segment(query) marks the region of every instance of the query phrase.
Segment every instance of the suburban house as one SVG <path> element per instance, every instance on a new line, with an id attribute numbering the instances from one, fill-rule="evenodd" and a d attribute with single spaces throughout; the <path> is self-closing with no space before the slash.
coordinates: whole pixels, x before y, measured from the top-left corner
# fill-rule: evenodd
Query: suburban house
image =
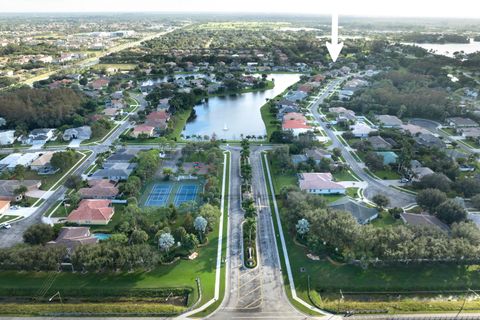
<path id="1" fill-rule="evenodd" d="M 476 127 L 472 127 L 470 128 L 463 128 L 459 130 L 459 131 L 464 138 L 469 139 L 476 141 L 479 141 L 480 139 L 480 128 Z"/>
<path id="2" fill-rule="evenodd" d="M 64 131 L 63 138 L 64 141 L 70 141 L 74 139 L 85 140 L 86 140 L 90 139 L 92 135 L 92 131 L 90 126 L 83 126 L 81 127 L 68 129 Z"/>
<path id="3" fill-rule="evenodd" d="M 453 118 L 448 118 L 447 121 L 448 124 L 456 129 L 472 127 L 479 127 L 479 124 L 476 122 L 468 118 L 456 117 L 451 117 Z"/>
<path id="4" fill-rule="evenodd" d="M 101 78 L 93 81 L 89 84 L 89 87 L 95 90 L 100 90 L 105 87 L 110 83 L 109 79 L 105 78 Z"/>
<path id="5" fill-rule="evenodd" d="M 404 223 L 409 225 L 433 228 L 448 232 L 449 230 L 448 226 L 443 223 L 435 216 L 424 213 L 420 214 L 408 213 L 401 213 L 401 218 Z"/>
<path id="6" fill-rule="evenodd" d="M 284 118 L 282 124 L 282 130 L 285 131 L 292 131 L 293 134 L 297 136 L 298 135 L 302 133 L 306 133 L 312 129 L 312 127 L 307 124 L 307 120 L 305 116 L 303 114 L 299 113 L 288 113 L 283 116 L 285 117 Z"/>
<path id="7" fill-rule="evenodd" d="M 441 149 L 446 147 L 445 143 L 440 138 L 433 135 L 434 134 L 426 133 L 421 133 L 415 137 L 414 138 L 415 141 L 418 145 L 430 148 L 435 147 Z"/>
<path id="8" fill-rule="evenodd" d="M 359 203 L 353 199 L 349 197 L 345 197 L 338 200 L 330 204 L 329 203 L 329 207 L 334 210 L 343 211 L 351 213 L 352 215 L 357 221 L 360 225 L 364 225 L 369 223 L 378 217 L 379 213 L 376 208 L 369 208 Z"/>
<path id="9" fill-rule="evenodd" d="M 423 177 L 430 175 L 434 173 L 434 171 L 427 167 L 422 166 L 422 164 L 417 160 L 413 160 L 410 162 L 413 178 L 412 176 L 412 181 L 416 182 L 420 181 Z"/>
<path id="10" fill-rule="evenodd" d="M 401 126 L 401 129 L 402 131 L 410 133 L 412 136 L 416 136 L 418 134 L 428 134 L 429 132 L 429 131 L 419 126 L 411 124 L 405 124 Z"/>
<path id="11" fill-rule="evenodd" d="M 14 137 L 15 131 L 13 130 L 2 130 L 4 131 L 0 131 L 0 145 L 10 145 L 14 143 L 15 141 L 15 135 Z"/>
<path id="12" fill-rule="evenodd" d="M 109 180 L 105 179 L 98 180 L 89 180 L 88 182 L 89 188 L 81 188 L 78 192 L 81 198 L 88 199 L 114 199 L 119 193 L 119 189 L 117 188 L 115 183 Z"/>
<path id="13" fill-rule="evenodd" d="M 329 113 L 331 113 L 336 115 L 336 120 L 337 122 L 348 121 L 356 121 L 356 116 L 354 111 L 346 109 L 347 108 L 341 107 L 332 107 L 328 109 Z"/>
<path id="14" fill-rule="evenodd" d="M 48 242 L 47 245 L 59 245 L 64 246 L 71 250 L 80 245 L 87 244 L 94 244 L 98 243 L 98 239 L 91 234 L 89 227 L 62 227 L 57 238 L 53 241 Z"/>
<path id="15" fill-rule="evenodd" d="M 51 160 L 53 156 L 54 152 L 45 152 L 39 157 L 30 164 L 30 169 L 34 171 L 41 172 L 45 172 L 54 170 L 50 163 Z"/>
<path id="16" fill-rule="evenodd" d="M 369 134 L 373 132 L 377 132 L 377 130 L 371 127 L 365 123 L 358 123 L 349 127 L 354 137 L 359 138 L 368 138 Z"/>
<path id="17" fill-rule="evenodd" d="M 11 203 L 10 201 L 0 200 L 0 215 L 5 214 L 10 208 L 10 203 Z"/>
<path id="18" fill-rule="evenodd" d="M 148 137 L 152 137 L 154 134 L 155 127 L 149 125 L 143 124 L 135 126 L 131 133 L 131 136 L 137 138 L 141 135 L 145 135 Z"/>
<path id="19" fill-rule="evenodd" d="M 390 115 L 377 115 L 376 118 L 383 127 L 388 128 L 400 128 L 403 124 L 403 123 L 398 117 Z"/>
<path id="20" fill-rule="evenodd" d="M 118 115 L 119 111 L 119 109 L 111 107 L 103 109 L 103 113 L 104 115 L 113 119 L 114 118 Z"/>
<path id="21" fill-rule="evenodd" d="M 314 149 L 307 149 L 305 152 L 306 157 L 312 159 L 318 164 L 320 163 L 322 159 L 326 158 L 328 159 L 332 159 L 332 154 L 322 149 L 316 148 Z"/>
<path id="22" fill-rule="evenodd" d="M 17 180 L 0 180 L 0 200 L 3 200 L 15 202 L 22 200 L 22 195 L 16 195 L 14 191 L 21 186 L 25 186 L 28 191 L 34 191 L 39 189 L 41 185 L 41 181 L 37 180 L 25 180 L 21 181 Z"/>
<path id="23" fill-rule="evenodd" d="M 26 141 L 27 144 L 34 144 L 32 145 L 39 144 L 43 144 L 50 140 L 52 140 L 54 136 L 55 130 L 56 129 L 35 129 L 30 132 Z"/>
<path id="24" fill-rule="evenodd" d="M 320 163 L 322 159 L 327 158 L 325 159 L 330 159 L 332 158 L 332 154 L 322 149 L 307 149 L 304 154 L 293 155 L 291 156 L 292 162 L 293 164 L 297 165 L 301 163 L 305 163 L 308 159 L 313 159 L 317 165 Z"/>
<path id="25" fill-rule="evenodd" d="M 125 149 L 121 149 L 123 150 L 119 150 L 106 159 L 106 162 L 111 163 L 120 163 L 131 162 L 136 156 L 136 151 L 132 152 L 129 151 Z"/>
<path id="26" fill-rule="evenodd" d="M 102 169 L 95 172 L 90 178 L 93 179 L 108 179 L 114 181 L 120 181 L 127 180 L 136 167 L 137 166 L 135 163 L 121 162 L 117 163 L 109 162 L 105 162 Z"/>
<path id="27" fill-rule="evenodd" d="M 285 99 L 289 100 L 294 102 L 304 100 L 308 95 L 307 93 L 300 91 L 292 91 L 285 95 Z"/>
<path id="28" fill-rule="evenodd" d="M 159 130 L 165 130 L 167 127 L 168 122 L 170 119 L 170 115 L 167 110 L 162 109 L 162 110 L 151 112 L 151 113 L 147 115 L 145 123 L 146 125 L 151 126 Z"/>
<path id="29" fill-rule="evenodd" d="M 392 145 L 380 136 L 369 136 L 367 140 L 371 145 L 374 150 L 390 150 L 392 149 Z"/>
<path id="30" fill-rule="evenodd" d="M 85 199 L 80 202 L 79 207 L 70 213 L 67 219 L 69 223 L 75 223 L 81 225 L 106 225 L 109 223 L 115 212 L 115 210 L 112 206 L 112 200 L 97 200 Z"/>
<path id="31" fill-rule="evenodd" d="M 0 161 L 0 169 L 5 169 L 5 168 L 11 171 L 13 171 L 14 170 L 16 166 L 21 165 L 19 166 L 29 167 L 33 161 L 39 157 L 41 155 L 38 153 L 23 153 L 25 154 L 17 153 L 12 153 Z"/>
<path id="32" fill-rule="evenodd" d="M 300 189 L 309 193 L 314 194 L 321 194 L 325 195 L 334 194 L 346 194 L 346 189 L 342 185 L 337 183 L 333 181 L 333 177 L 331 173 L 299 173 L 299 185 Z"/>

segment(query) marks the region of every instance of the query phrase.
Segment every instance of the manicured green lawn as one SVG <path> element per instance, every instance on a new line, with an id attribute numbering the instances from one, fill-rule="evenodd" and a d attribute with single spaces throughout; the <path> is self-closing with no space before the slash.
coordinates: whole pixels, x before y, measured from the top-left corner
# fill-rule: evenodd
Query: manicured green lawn
<path id="1" fill-rule="evenodd" d="M 381 179 L 386 180 L 397 180 L 401 178 L 400 174 L 398 172 L 387 169 L 385 170 L 381 170 L 373 171 L 373 173 Z"/>
<path id="2" fill-rule="evenodd" d="M 12 220 L 16 218 L 16 216 L 5 215 L 1 215 L 3 216 L 0 216 L 0 223 L 1 223 Z"/>
<path id="3" fill-rule="evenodd" d="M 171 120 L 169 126 L 173 125 L 172 132 L 167 135 L 166 137 L 171 140 L 180 140 L 180 136 L 186 124 L 191 112 L 190 110 L 180 110 L 182 111 L 178 111 L 173 115 Z"/>
<path id="4" fill-rule="evenodd" d="M 267 141 L 270 141 L 270 138 L 273 132 L 281 129 L 281 127 L 277 122 L 277 120 L 275 116 L 269 111 L 270 102 L 268 102 L 262 106 L 260 110 L 261 112 L 262 119 L 265 125 L 267 133 Z"/>
<path id="5" fill-rule="evenodd" d="M 356 181 L 356 179 L 349 171 L 345 170 L 342 171 L 333 174 L 335 181 L 343 182 L 341 181 Z"/>
<path id="6" fill-rule="evenodd" d="M 395 219 L 392 215 L 387 212 L 384 211 L 380 213 L 378 218 L 374 220 L 371 224 L 376 227 L 383 228 L 389 226 L 398 225 L 402 224 L 401 220 L 399 219 Z"/>

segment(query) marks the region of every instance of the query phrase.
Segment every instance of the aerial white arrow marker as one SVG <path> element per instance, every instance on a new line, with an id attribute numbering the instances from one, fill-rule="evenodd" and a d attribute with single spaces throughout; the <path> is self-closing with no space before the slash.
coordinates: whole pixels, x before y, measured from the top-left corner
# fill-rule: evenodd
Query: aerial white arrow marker
<path id="1" fill-rule="evenodd" d="M 332 15 L 332 27 L 331 25 L 332 31 L 331 42 L 327 42 L 326 44 L 330 55 L 334 63 L 336 61 L 343 47 L 343 42 L 338 43 L 338 15 L 339 14 L 335 13 L 333 14 Z"/>

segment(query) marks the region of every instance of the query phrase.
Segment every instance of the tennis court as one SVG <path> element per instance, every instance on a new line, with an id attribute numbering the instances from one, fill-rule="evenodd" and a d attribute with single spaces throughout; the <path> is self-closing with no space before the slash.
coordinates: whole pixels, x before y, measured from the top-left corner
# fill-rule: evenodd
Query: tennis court
<path id="1" fill-rule="evenodd" d="M 175 197 L 174 203 L 177 207 L 183 203 L 196 200 L 198 192 L 199 187 L 198 184 L 183 184 L 185 185 L 180 185 Z"/>
<path id="2" fill-rule="evenodd" d="M 145 204 L 147 206 L 166 206 L 171 192 L 173 187 L 172 185 L 162 184 L 155 184 L 152 189 Z"/>

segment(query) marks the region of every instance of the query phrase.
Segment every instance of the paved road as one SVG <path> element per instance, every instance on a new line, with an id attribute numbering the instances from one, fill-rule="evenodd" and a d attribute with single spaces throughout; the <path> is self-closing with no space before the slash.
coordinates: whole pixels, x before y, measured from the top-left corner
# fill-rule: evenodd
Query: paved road
<path id="1" fill-rule="evenodd" d="M 230 229 L 230 246 L 228 254 L 229 272 L 227 276 L 228 289 L 221 307 L 209 318 L 220 319 L 309 319 L 291 306 L 285 294 L 281 267 L 274 234 L 273 223 L 271 215 L 263 170 L 261 163 L 261 152 L 265 147 L 252 147 L 251 157 L 254 194 L 258 202 L 257 246 L 259 259 L 257 267 L 253 269 L 243 267 L 241 223 L 244 219 L 244 214 L 241 209 L 240 196 L 241 179 L 239 175 L 240 170 L 239 166 L 240 148 L 232 147 L 228 148 L 232 153 L 231 164 L 230 193 L 229 197 L 230 203 L 229 221 Z"/>
<path id="2" fill-rule="evenodd" d="M 311 112 L 315 117 L 332 142 L 332 147 L 340 149 L 345 160 L 350 166 L 352 171 L 362 180 L 368 183 L 368 187 L 365 189 L 364 194 L 368 199 L 370 199 L 377 194 L 382 194 L 386 196 L 390 199 L 390 205 L 393 207 L 404 207 L 415 203 L 415 196 L 402 192 L 390 187 L 388 182 L 375 179 L 369 175 L 364 171 L 365 165 L 362 163 L 357 162 L 344 145 L 340 141 L 338 137 L 333 130 L 327 128 L 327 124 L 323 121 L 321 115 L 318 110 L 318 106 L 324 101 L 339 84 L 345 80 L 345 78 L 339 78 L 330 82 L 325 89 L 323 94 L 319 96 L 311 107 Z"/>

